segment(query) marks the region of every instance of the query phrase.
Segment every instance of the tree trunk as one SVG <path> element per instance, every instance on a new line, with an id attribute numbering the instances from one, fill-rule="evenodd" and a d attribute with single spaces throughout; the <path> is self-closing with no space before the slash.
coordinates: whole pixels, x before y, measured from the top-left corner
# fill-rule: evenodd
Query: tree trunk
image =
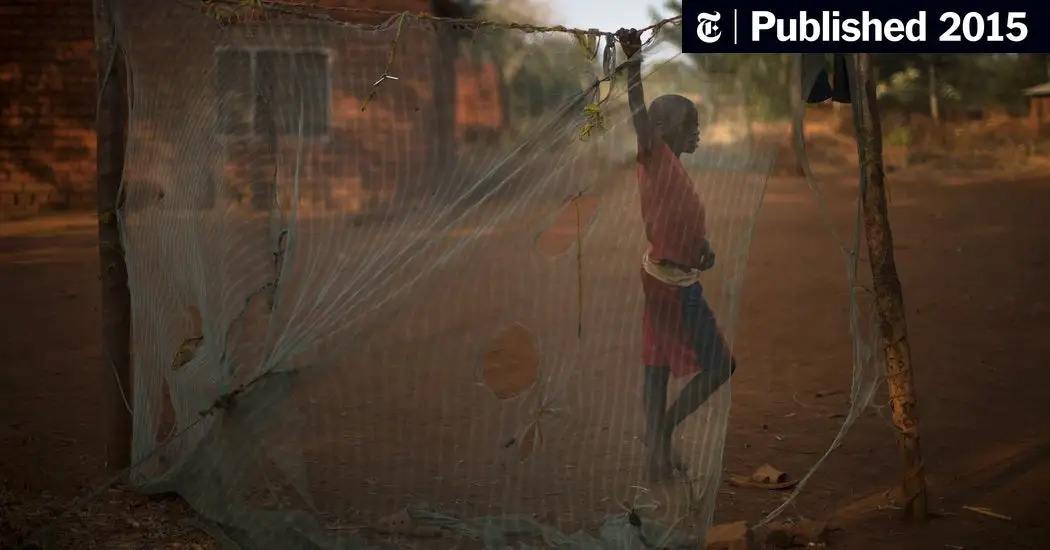
<path id="1" fill-rule="evenodd" d="M 928 87 L 930 112 L 932 120 L 936 123 L 940 123 L 940 112 L 939 103 L 938 80 L 935 63 L 931 61 L 928 64 Z"/>
<path id="2" fill-rule="evenodd" d="M 506 58 L 501 66 L 501 70 L 504 78 L 507 82 L 513 81 L 519 70 L 523 67 L 525 59 L 529 52 L 523 45 L 519 49 L 510 56 Z"/>
<path id="3" fill-rule="evenodd" d="M 1021 54 L 1024 55 L 1028 55 L 1031 60 L 1031 65 L 1034 70 L 1036 70 L 1039 78 L 1039 84 L 1050 81 L 1050 54 L 1042 53 L 1038 53 L 1036 54 Z"/>
<path id="4" fill-rule="evenodd" d="M 123 54 L 114 40 L 109 3 L 97 0 L 95 4 L 99 107 L 96 116 L 97 150 L 97 209 L 99 217 L 99 252 L 102 290 L 101 303 L 103 350 L 103 363 L 100 375 L 104 381 L 104 396 L 109 414 L 106 462 L 108 469 L 118 471 L 130 466 L 132 427 L 132 418 L 129 411 L 131 382 L 130 334 L 131 322 L 127 268 L 122 245 L 120 220 L 117 214 L 123 203 L 121 184 L 123 170 L 127 115 L 126 77 Z"/>
<path id="5" fill-rule="evenodd" d="M 501 70 L 498 70 L 498 64 L 496 73 L 498 85 L 501 132 L 502 135 L 509 136 L 514 122 L 512 118 L 511 105 L 511 89 L 503 75 Z"/>
<path id="6" fill-rule="evenodd" d="M 905 497 L 904 516 L 910 520 L 926 520 L 928 510 L 927 489 L 918 428 L 917 405 L 901 284 L 896 270 L 886 194 L 882 152 L 881 130 L 870 54 L 856 54 L 854 85 L 854 120 L 864 187 L 863 201 L 864 227 L 872 275 L 876 306 L 880 321 L 880 342 L 885 359 L 893 422 L 898 430 L 898 443 L 905 467 L 902 488 Z"/>
<path id="7" fill-rule="evenodd" d="M 806 154 L 804 136 L 804 120 L 806 108 L 802 88 L 802 56 L 798 54 L 782 54 L 786 57 L 783 60 L 787 74 L 790 106 L 792 114 L 792 140 L 794 145 L 793 150 L 795 162 L 793 168 L 796 176 L 806 176 L 809 172 L 808 160 Z"/>
<path id="8" fill-rule="evenodd" d="M 512 122 L 511 111 L 511 91 L 503 71 L 504 62 L 502 56 L 496 51 L 491 52 L 491 59 L 496 67 L 496 73 L 499 98 L 500 118 L 500 135 L 507 139 L 511 134 L 511 126 Z"/>

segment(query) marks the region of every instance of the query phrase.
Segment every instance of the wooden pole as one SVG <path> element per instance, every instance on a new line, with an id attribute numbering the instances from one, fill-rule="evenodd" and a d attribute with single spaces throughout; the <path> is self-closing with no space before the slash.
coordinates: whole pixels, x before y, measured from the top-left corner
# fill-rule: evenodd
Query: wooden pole
<path id="1" fill-rule="evenodd" d="M 98 73 L 98 109 L 96 114 L 97 152 L 97 198 L 99 254 L 100 263 L 102 332 L 104 361 L 102 374 L 106 390 L 103 395 L 109 416 L 106 450 L 106 466 L 114 472 L 130 466 L 132 419 L 129 411 L 131 380 L 130 339 L 130 300 L 127 269 L 122 245 L 120 221 L 116 213 L 122 204 L 121 183 L 124 165 L 124 154 L 127 113 L 126 79 L 123 55 L 114 38 L 110 7 L 105 0 L 95 0 L 96 38 Z"/>
<path id="2" fill-rule="evenodd" d="M 901 285 L 895 264 L 892 235 L 888 212 L 882 151 L 881 125 L 878 111 L 871 54 L 857 54 L 855 61 L 853 102 L 854 106 L 854 125 L 857 137 L 859 160 L 866 184 L 862 201 L 865 233 L 872 275 L 876 306 L 880 321 L 880 343 L 885 356 L 892 420 L 898 431 L 898 444 L 905 466 L 902 487 L 905 499 L 904 516 L 910 520 L 926 520 L 928 511 L 927 489 L 920 443 L 913 374 Z"/>

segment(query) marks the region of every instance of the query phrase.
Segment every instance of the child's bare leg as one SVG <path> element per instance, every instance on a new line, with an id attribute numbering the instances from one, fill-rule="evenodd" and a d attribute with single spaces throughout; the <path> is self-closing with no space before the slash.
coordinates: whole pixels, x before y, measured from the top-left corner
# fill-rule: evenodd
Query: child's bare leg
<path id="1" fill-rule="evenodd" d="M 699 362 L 704 368 L 683 387 L 678 397 L 668 410 L 665 418 L 668 431 L 673 432 L 675 428 L 698 409 L 720 388 L 730 379 L 736 368 L 736 363 L 719 330 L 713 313 L 703 296 L 702 291 L 698 285 L 694 288 L 683 289 L 683 313 Z"/>
<path id="2" fill-rule="evenodd" d="M 667 421 L 667 395 L 671 369 L 667 366 L 646 366 L 644 372 L 643 403 L 646 421 L 644 442 L 648 450 L 648 459 L 647 472 L 650 479 L 655 481 L 669 477 L 674 473 L 670 453 L 671 439 Z"/>
<path id="3" fill-rule="evenodd" d="M 692 378 L 682 389 L 677 398 L 669 409 L 665 418 L 669 431 L 673 433 L 674 429 L 706 402 L 710 397 L 730 379 L 736 368 L 735 359 L 729 358 L 706 363 L 710 366 Z"/>

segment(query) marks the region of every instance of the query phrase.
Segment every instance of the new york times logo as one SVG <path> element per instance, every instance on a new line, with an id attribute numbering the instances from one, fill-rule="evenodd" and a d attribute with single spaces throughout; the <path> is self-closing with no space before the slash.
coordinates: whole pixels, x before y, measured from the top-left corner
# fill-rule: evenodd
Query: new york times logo
<path id="1" fill-rule="evenodd" d="M 697 17 L 697 24 L 696 35 L 699 40 L 706 44 L 711 44 L 718 41 L 722 33 L 718 23 L 721 19 L 721 14 L 717 12 L 710 13 L 706 12 L 702 12 Z"/>
<path id="2" fill-rule="evenodd" d="M 970 11 L 924 10 L 920 6 L 879 3 L 864 9 L 839 7 L 823 10 L 798 9 L 788 4 L 778 7 L 769 2 L 744 2 L 744 8 L 737 2 L 732 5 L 714 0 L 681 0 L 683 21 L 682 48 L 683 53 L 905 53 L 916 51 L 931 53 L 990 53 L 1050 51 L 1050 34 L 1042 36 L 1034 32 L 1038 25 L 1050 21 L 1050 3 L 1041 6 L 1026 6 L 1019 12 L 1008 0 L 980 8 L 965 6 Z"/>

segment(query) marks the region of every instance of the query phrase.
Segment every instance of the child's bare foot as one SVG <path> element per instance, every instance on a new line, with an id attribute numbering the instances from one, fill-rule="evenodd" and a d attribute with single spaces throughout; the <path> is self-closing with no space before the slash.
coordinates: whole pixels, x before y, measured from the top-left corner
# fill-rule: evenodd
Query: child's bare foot
<path id="1" fill-rule="evenodd" d="M 673 447 L 671 433 L 666 432 L 654 437 L 653 433 L 648 433 L 643 440 L 648 450 L 647 474 L 650 482 L 659 482 L 672 479 L 676 471 L 684 474 L 687 470 L 687 463 Z"/>
<path id="2" fill-rule="evenodd" d="M 684 474 L 688 472 L 688 463 L 676 449 L 672 448 L 669 453 L 669 461 L 673 469 L 678 472 Z"/>
<path id="3" fill-rule="evenodd" d="M 662 483 L 673 479 L 675 469 L 669 457 L 665 454 L 659 454 L 653 453 L 648 457 L 646 473 L 647 479 L 650 483 Z"/>
<path id="4" fill-rule="evenodd" d="M 649 450 L 648 471 L 654 474 L 661 474 L 656 477 L 671 477 L 675 471 L 682 473 L 686 473 L 688 469 L 688 463 L 673 446 L 670 441 L 672 437 L 668 436 L 662 437 L 660 441 L 653 441 L 653 437 L 647 436 L 644 440 L 646 446 Z"/>
<path id="5" fill-rule="evenodd" d="M 660 482 L 669 480 L 674 477 L 675 472 L 682 474 L 688 473 L 688 464 L 680 455 L 676 450 L 672 449 L 670 451 L 662 452 L 650 453 L 647 464 L 647 473 L 648 477 L 651 482 Z"/>

